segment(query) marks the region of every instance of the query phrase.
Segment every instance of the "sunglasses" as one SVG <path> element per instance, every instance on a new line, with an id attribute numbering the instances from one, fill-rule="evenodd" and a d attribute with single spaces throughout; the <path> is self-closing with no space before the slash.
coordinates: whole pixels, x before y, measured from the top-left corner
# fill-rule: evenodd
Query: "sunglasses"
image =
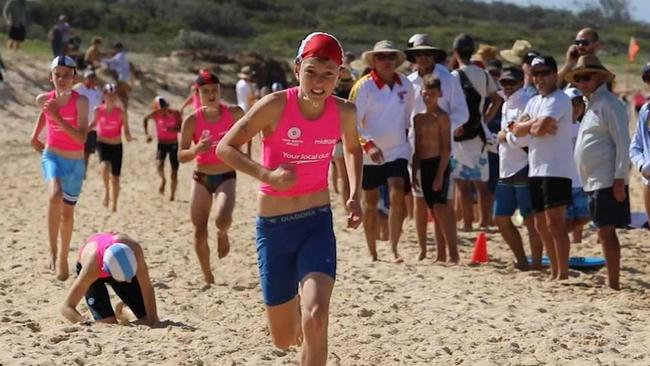
<path id="1" fill-rule="evenodd" d="M 374 55 L 375 59 L 381 61 L 388 60 L 392 61 L 397 59 L 397 55 L 398 54 L 390 52 L 392 53 L 378 53 Z"/>
<path id="2" fill-rule="evenodd" d="M 578 39 L 574 41 L 574 44 L 577 46 L 588 46 L 592 44 L 592 42 L 591 40 L 583 39 Z"/>
<path id="3" fill-rule="evenodd" d="M 585 82 L 589 82 L 593 79 L 594 75 L 595 74 L 588 73 L 584 73 L 586 74 L 579 74 L 574 76 L 574 81 L 577 83 Z"/>
<path id="4" fill-rule="evenodd" d="M 544 69 L 546 70 L 539 71 L 535 71 L 531 73 L 533 77 L 546 77 L 551 75 L 555 73 L 552 69 Z"/>
<path id="5" fill-rule="evenodd" d="M 514 86 L 518 84 L 518 81 L 510 79 L 502 79 L 504 80 L 500 80 L 500 84 L 505 87 L 509 87 Z"/>

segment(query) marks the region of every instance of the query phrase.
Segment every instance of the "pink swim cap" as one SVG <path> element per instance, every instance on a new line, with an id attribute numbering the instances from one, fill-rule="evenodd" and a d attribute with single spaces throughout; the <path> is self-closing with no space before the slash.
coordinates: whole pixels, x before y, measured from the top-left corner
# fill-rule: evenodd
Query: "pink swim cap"
<path id="1" fill-rule="evenodd" d="M 307 58 L 313 57 L 325 59 L 334 61 L 337 65 L 342 66 L 344 54 L 343 49 L 340 43 L 333 35 L 322 32 L 315 32 L 310 34 L 302 41 L 297 53 L 296 64 Z"/>

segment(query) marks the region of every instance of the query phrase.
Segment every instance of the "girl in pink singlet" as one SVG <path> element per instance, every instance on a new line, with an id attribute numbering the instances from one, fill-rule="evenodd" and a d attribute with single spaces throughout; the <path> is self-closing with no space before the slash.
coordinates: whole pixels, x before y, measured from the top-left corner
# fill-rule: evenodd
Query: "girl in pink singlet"
<path id="1" fill-rule="evenodd" d="M 101 232 L 90 237 L 81 247 L 78 255 L 76 268 L 77 276 L 61 307 L 61 313 L 65 318 L 74 323 L 90 323 L 89 319 L 81 315 L 75 308 L 84 296 L 87 305 L 95 321 L 105 323 L 127 323 L 133 318 L 137 319 L 135 323 L 153 326 L 158 322 L 155 294 L 149 275 L 142 248 L 140 244 L 126 235 L 109 232 Z M 115 293 L 122 301 L 113 308 L 106 285 L 110 285 Z"/>
<path id="2" fill-rule="evenodd" d="M 147 143 L 151 142 L 152 138 L 148 132 L 148 119 L 154 119 L 156 131 L 158 141 L 156 154 L 157 170 L 162 182 L 159 187 L 159 193 L 164 195 L 166 180 L 164 172 L 164 163 L 168 155 L 171 167 L 171 188 L 170 201 L 174 201 L 176 192 L 179 163 L 178 158 L 178 135 L 182 121 L 181 114 L 178 110 L 171 108 L 169 104 L 163 97 L 156 96 L 152 104 L 152 112 L 143 118 L 143 125 Z"/>
<path id="3" fill-rule="evenodd" d="M 112 201 L 112 210 L 114 213 L 117 209 L 117 203 L 120 191 L 120 179 L 123 156 L 122 133 L 123 132 L 128 143 L 133 140 L 130 131 L 126 111 L 119 106 L 119 99 L 115 84 L 106 84 L 104 87 L 104 103 L 95 108 L 95 120 L 91 123 L 91 128 L 96 126 L 97 132 L 97 145 L 101 167 L 101 171 L 105 190 L 103 204 L 107 208 L 110 200 L 109 181 L 109 171 L 110 173 L 110 181 L 113 194 Z"/>
<path id="4" fill-rule="evenodd" d="M 271 337 L 277 347 L 283 348 L 302 343 L 301 362 L 313 365 L 325 365 L 327 361 L 327 332 L 329 317 L 329 303 L 334 284 L 336 271 L 336 241 L 333 228 L 328 187 L 328 171 L 334 145 L 342 137 L 350 185 L 350 194 L 346 204 L 349 228 L 357 228 L 361 222 L 361 211 L 358 199 L 360 190 L 362 154 L 356 127 L 356 112 L 353 104 L 332 95 L 343 60 L 343 51 L 338 41 L 331 35 L 319 32 L 310 34 L 302 42 L 297 54 L 294 71 L 299 81 L 299 86 L 265 96 L 229 131 L 219 144 L 217 150 L 220 157 L 232 167 L 261 180 L 256 226 L 258 262 L 261 287 L 266 307 Z M 240 152 L 240 147 L 261 131 L 262 137 L 262 150 L 261 165 Z"/>
<path id="5" fill-rule="evenodd" d="M 68 260 L 68 252 L 74 224 L 74 208 L 80 194 L 85 174 L 84 153 L 84 145 L 88 128 L 88 99 L 72 90 L 73 80 L 76 73 L 76 64 L 69 56 L 54 57 L 50 67 L 50 79 L 54 86 L 54 90 L 37 96 L 36 101 L 41 109 L 36 125 L 31 136 L 31 146 L 40 153 L 42 169 L 49 196 L 47 217 L 48 221 L 49 246 L 48 267 L 52 270 L 56 270 L 57 279 L 64 281 L 69 277 Z M 47 140 L 44 145 L 39 139 L 40 133 L 47 125 Z"/>
<path id="6" fill-rule="evenodd" d="M 185 163 L 195 160 L 196 166 L 193 176 L 191 206 L 191 217 L 195 232 L 195 248 L 204 278 L 208 286 L 215 282 L 210 265 L 210 252 L 208 244 L 208 222 L 213 200 L 216 205 L 216 219 L 218 251 L 218 257 L 223 258 L 228 254 L 229 246 L 228 230 L 231 224 L 235 201 L 236 176 L 234 170 L 220 159 L 216 153 L 216 145 L 237 120 L 244 114 L 241 108 L 228 106 L 220 102 L 220 85 L 218 77 L 205 69 L 198 75 L 195 84 L 202 105 L 182 122 L 179 155 L 179 162 Z"/>

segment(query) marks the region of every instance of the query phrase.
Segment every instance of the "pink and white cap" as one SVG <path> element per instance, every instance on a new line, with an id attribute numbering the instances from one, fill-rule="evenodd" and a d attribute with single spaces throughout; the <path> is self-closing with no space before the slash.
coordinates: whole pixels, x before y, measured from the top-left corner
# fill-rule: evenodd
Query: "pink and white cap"
<path id="1" fill-rule="evenodd" d="M 314 32 L 310 34 L 302 41 L 297 53 L 296 60 L 296 64 L 307 58 L 314 57 L 330 60 L 334 61 L 338 66 L 342 65 L 344 56 L 343 48 L 337 38 L 330 34 L 322 32 Z"/>

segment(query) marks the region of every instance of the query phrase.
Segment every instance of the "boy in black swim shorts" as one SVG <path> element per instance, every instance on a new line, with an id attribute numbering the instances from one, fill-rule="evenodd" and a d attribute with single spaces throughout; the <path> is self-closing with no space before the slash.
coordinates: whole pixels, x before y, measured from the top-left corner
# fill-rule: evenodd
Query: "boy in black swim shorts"
<path id="1" fill-rule="evenodd" d="M 442 229 L 443 242 L 437 242 L 437 256 L 436 261 L 447 261 L 447 249 L 449 253 L 449 260 L 455 263 L 459 260 L 454 227 L 455 223 L 453 219 L 446 214 L 447 195 L 449 186 L 451 143 L 450 121 L 448 114 L 438 107 L 438 99 L 441 95 L 440 80 L 430 73 L 423 78 L 422 97 L 427 109 L 425 113 L 416 114 L 413 118 L 413 124 L 415 140 L 414 146 L 412 179 L 414 187 L 421 189 L 432 215 Z M 424 259 L 426 255 L 426 243 L 420 243 L 420 254 L 419 259 Z"/>

